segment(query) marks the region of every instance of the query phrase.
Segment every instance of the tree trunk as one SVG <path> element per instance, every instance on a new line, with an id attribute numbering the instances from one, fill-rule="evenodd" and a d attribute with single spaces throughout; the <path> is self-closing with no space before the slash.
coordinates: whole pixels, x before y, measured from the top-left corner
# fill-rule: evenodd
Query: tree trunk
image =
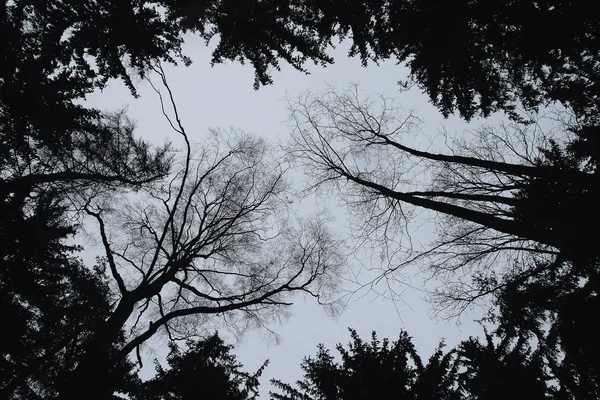
<path id="1" fill-rule="evenodd" d="M 128 296 L 122 299 L 117 307 L 110 317 L 91 340 L 87 346 L 87 350 L 79 361 L 76 367 L 61 385 L 59 398 L 63 400 L 82 399 L 95 400 L 113 399 L 112 394 L 115 390 L 118 380 L 123 377 L 113 376 L 112 371 L 113 367 L 122 360 L 117 359 L 113 346 L 118 342 L 123 327 L 134 309 L 135 302 Z"/>

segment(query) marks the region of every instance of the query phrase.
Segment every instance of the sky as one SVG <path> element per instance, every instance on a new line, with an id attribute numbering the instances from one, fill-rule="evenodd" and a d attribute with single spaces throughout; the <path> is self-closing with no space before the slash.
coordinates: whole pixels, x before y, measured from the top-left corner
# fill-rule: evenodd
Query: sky
<path id="1" fill-rule="evenodd" d="M 281 70 L 273 72 L 274 85 L 253 90 L 253 71 L 251 66 L 231 62 L 210 67 L 210 51 L 201 40 L 191 37 L 186 42 L 185 51 L 193 60 L 192 66 L 164 67 L 183 122 L 192 142 L 206 133 L 209 127 L 235 128 L 264 137 L 275 143 L 285 141 L 288 132 L 287 123 L 286 96 L 295 96 L 304 91 L 322 90 L 328 85 L 343 87 L 356 82 L 365 93 L 374 92 L 396 99 L 406 108 L 414 107 L 424 122 L 423 131 L 426 135 L 416 138 L 412 145 L 423 148 L 443 125 L 449 132 L 459 132 L 469 127 L 457 117 L 444 119 L 417 87 L 403 93 L 399 93 L 397 81 L 408 78 L 407 69 L 390 61 L 362 68 L 359 60 L 346 57 L 347 48 L 343 43 L 333 53 L 336 63 L 326 68 L 308 65 L 311 75 L 306 75 L 286 65 Z M 393 302 L 370 292 L 361 292 L 350 301 L 342 314 L 336 318 L 331 317 L 311 299 L 295 296 L 291 318 L 270 326 L 281 338 L 278 343 L 262 331 L 252 331 L 237 339 L 234 352 L 249 372 L 255 370 L 268 358 L 270 363 L 261 380 L 261 399 L 268 399 L 269 379 L 276 378 L 292 383 L 302 376 L 300 364 L 303 357 L 315 355 L 317 344 L 322 343 L 332 350 L 337 343 L 347 344 L 350 339 L 348 327 L 355 328 L 364 339 L 374 330 L 382 338 L 396 339 L 402 329 L 407 330 L 412 337 L 422 357 L 430 356 L 442 338 L 450 347 L 472 335 L 482 335 L 482 330 L 473 320 L 480 316 L 478 312 L 466 313 L 458 320 L 442 320 L 432 315 L 430 306 L 424 300 L 424 293 L 419 290 L 421 277 L 412 274 L 417 271 L 416 265 L 414 270 L 404 270 L 416 288 L 397 287 L 404 292 L 401 301 Z M 146 82 L 140 82 L 138 86 L 140 98 L 133 98 L 121 82 L 113 82 L 101 93 L 96 93 L 87 98 L 90 104 L 101 109 L 110 110 L 127 107 L 129 116 L 137 121 L 137 133 L 143 138 L 159 144 L 166 139 L 176 139 L 161 114 L 158 98 Z M 418 239 L 425 243 L 433 239 L 422 232 L 416 232 Z M 157 355 L 161 355 L 161 340 L 152 342 Z M 143 373 L 150 375 L 152 371 L 152 363 L 147 363 Z M 224 337 L 231 343 L 234 338 L 222 331 Z M 93 247 L 88 245 L 88 256 L 94 252 Z M 155 357 L 151 352 L 146 352 L 146 359 Z M 483 122 L 475 120 L 471 125 L 477 125 Z M 334 198 L 331 206 L 335 214 Z"/>

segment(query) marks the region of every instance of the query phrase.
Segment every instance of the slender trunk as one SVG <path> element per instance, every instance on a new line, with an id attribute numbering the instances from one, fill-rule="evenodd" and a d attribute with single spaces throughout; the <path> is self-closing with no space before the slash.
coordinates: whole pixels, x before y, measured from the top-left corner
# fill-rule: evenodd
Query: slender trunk
<path id="1" fill-rule="evenodd" d="M 384 186 L 341 172 L 343 176 L 363 186 L 368 187 L 390 198 L 393 198 L 406 203 L 456 217 L 482 225 L 497 231 L 513 235 L 528 240 L 536 241 L 562 250 L 566 246 L 563 238 L 544 229 L 526 224 L 513 220 L 500 218 L 486 213 L 447 203 L 419 197 L 406 193 L 394 191 Z"/>
<path id="2" fill-rule="evenodd" d="M 549 165 L 530 165 L 514 164 L 465 156 L 431 153 L 414 149 L 391 140 L 386 137 L 384 139 L 385 143 L 414 156 L 441 162 L 471 166 L 482 168 L 488 171 L 495 171 L 502 172 L 509 175 L 527 177 L 541 177 L 543 178 L 559 176 L 563 179 L 580 181 L 586 184 L 592 184 L 594 179 L 594 174 L 587 173 L 583 171 L 577 170 L 557 168 Z"/>

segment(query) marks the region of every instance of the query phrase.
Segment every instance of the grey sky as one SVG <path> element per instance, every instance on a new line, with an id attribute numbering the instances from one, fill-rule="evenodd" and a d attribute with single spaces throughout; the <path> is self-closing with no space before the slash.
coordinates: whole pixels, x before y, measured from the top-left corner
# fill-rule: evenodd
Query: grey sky
<path id="1" fill-rule="evenodd" d="M 450 131 L 461 131 L 466 125 L 456 118 L 444 120 L 417 87 L 400 95 L 396 81 L 407 78 L 407 69 L 389 62 L 362 68 L 359 60 L 346 58 L 346 47 L 342 45 L 335 51 L 336 63 L 326 68 L 308 65 L 311 75 L 305 75 L 283 64 L 282 71 L 273 71 L 274 85 L 254 91 L 252 66 L 233 63 L 209 67 L 210 52 L 200 40 L 190 37 L 186 45 L 186 52 L 195 61 L 191 67 L 166 67 L 165 70 L 182 118 L 191 140 L 204 135 L 209 127 L 233 127 L 268 138 L 273 141 L 286 140 L 286 92 L 292 97 L 305 90 L 321 90 L 327 85 L 344 86 L 357 81 L 363 91 L 380 93 L 398 99 L 406 108 L 415 107 L 425 122 L 424 132 L 432 136 L 442 124 Z M 336 320 L 330 318 L 310 299 L 296 296 L 291 318 L 281 324 L 274 324 L 270 327 L 280 335 L 281 343 L 277 346 L 260 331 L 250 332 L 236 345 L 235 352 L 248 370 L 256 369 L 266 358 L 272 361 L 262 378 L 261 398 L 268 398 L 269 380 L 272 376 L 292 383 L 301 377 L 300 364 L 302 357 L 315 354 L 317 344 L 321 342 L 331 349 L 339 342 L 347 343 L 350 339 L 346 328 L 353 327 L 365 338 L 375 329 L 381 338 L 396 339 L 401 329 L 406 329 L 412 336 L 422 356 L 428 357 L 442 337 L 450 347 L 470 335 L 480 335 L 482 330 L 472 321 L 476 314 L 463 316 L 460 327 L 455 321 L 437 323 L 431 317 L 428 305 L 422 301 L 423 293 L 413 289 L 399 287 L 404 293 L 403 302 L 394 303 L 369 293 L 351 302 L 347 310 Z M 159 144 L 166 138 L 176 140 L 175 136 L 160 113 L 160 106 L 156 95 L 145 81 L 139 84 L 140 99 L 134 99 L 120 82 L 114 82 L 104 92 L 90 96 L 90 103 L 102 109 L 112 110 L 128 105 L 128 115 L 138 121 L 137 134 Z M 417 138 L 416 146 L 427 146 L 429 137 Z M 418 237 L 425 243 L 431 238 Z M 147 363 L 148 371 L 152 370 L 151 363 Z M 153 346 L 165 342 L 154 341 Z"/>

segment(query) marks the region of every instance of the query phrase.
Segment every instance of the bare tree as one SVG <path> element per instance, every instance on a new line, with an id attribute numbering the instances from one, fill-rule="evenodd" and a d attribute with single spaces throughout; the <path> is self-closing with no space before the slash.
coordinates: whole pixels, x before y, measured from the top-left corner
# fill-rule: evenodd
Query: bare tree
<path id="1" fill-rule="evenodd" d="M 140 346 L 161 330 L 172 340 L 189 338 L 210 329 L 209 317 L 219 317 L 229 327 L 243 329 L 250 323 L 261 325 L 270 317 L 280 316 L 291 303 L 288 295 L 294 292 L 306 293 L 324 304 L 330 304 L 336 289 L 336 277 L 343 262 L 337 242 L 321 219 L 303 220 L 294 217 L 291 201 L 286 197 L 285 167 L 277 162 L 265 141 L 242 133 L 213 130 L 196 150 L 190 142 L 162 70 L 157 70 L 164 86 L 165 96 L 157 89 L 166 118 L 185 143 L 183 158 L 175 173 L 166 180 L 145 186 L 134 196 L 124 195 L 122 199 L 97 197 L 88 201 L 85 210 L 96 222 L 105 252 L 104 261 L 115 283 L 115 306 L 112 314 L 88 345 L 86 356 L 81 360 L 62 393 L 65 398 L 98 389 L 98 397 L 102 397 L 102 379 L 110 379 L 110 365 L 117 359 L 126 357 Z M 124 327 L 130 329 L 124 345 L 112 360 L 105 351 Z M 99 377 L 97 371 L 107 371 Z"/>
<path id="2" fill-rule="evenodd" d="M 314 179 L 312 188 L 335 187 L 358 221 L 358 237 L 362 242 L 375 241 L 386 246 L 400 236 L 409 237 L 410 231 L 407 225 L 418 210 L 430 210 L 434 215 L 438 236 L 429 249 L 404 251 L 404 258 L 393 262 L 383 275 L 389 275 L 420 259 L 427 259 L 428 272 L 445 283 L 435 297 L 441 307 L 453 313 L 496 290 L 507 282 L 497 279 L 497 286 L 482 288 L 481 281 L 499 275 L 510 276 L 514 279 L 524 279 L 537 271 L 531 257 L 552 260 L 559 255 L 568 261 L 581 251 L 580 237 L 564 224 L 567 217 L 558 218 L 542 211 L 523 215 L 522 210 L 531 208 L 531 199 L 522 197 L 522 191 L 534 182 L 558 180 L 583 187 L 594 187 L 596 179 L 592 174 L 572 168 L 561 168 L 539 161 L 544 157 L 539 147 L 547 147 L 550 143 L 537 126 L 503 125 L 498 129 L 482 128 L 476 132 L 474 141 L 454 141 L 448 153 L 421 150 L 408 144 L 407 138 L 420 134 L 421 122 L 415 113 L 396 106 L 392 100 L 380 96 L 362 97 L 356 85 L 347 90 L 337 91 L 332 88 L 317 94 L 306 93 L 290 101 L 290 116 L 292 136 L 289 152 Z M 569 221 L 569 227 L 591 225 L 579 216 L 577 221 Z"/>

